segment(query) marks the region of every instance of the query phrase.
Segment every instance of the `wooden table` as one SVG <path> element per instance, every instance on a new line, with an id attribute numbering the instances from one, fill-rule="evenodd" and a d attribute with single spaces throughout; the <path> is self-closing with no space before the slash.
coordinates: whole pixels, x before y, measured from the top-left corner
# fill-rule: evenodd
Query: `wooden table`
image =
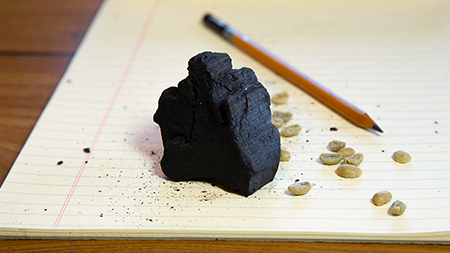
<path id="1" fill-rule="evenodd" d="M 101 3 L 101 0 L 79 0 L 75 1 L 57 0 L 0 0 L 0 164 L 0 183 L 3 181 L 31 131 L 73 55 Z M 118 251 L 137 252 L 142 251 L 153 252 L 165 250 L 170 252 L 310 252 L 398 252 L 450 252 L 450 247 L 435 245 L 365 244 L 335 243 L 293 242 L 247 242 L 225 241 L 120 241 L 44 240 L 0 240 L 0 252 L 6 251 L 33 252 L 39 251 L 52 252 L 65 252 Z"/>

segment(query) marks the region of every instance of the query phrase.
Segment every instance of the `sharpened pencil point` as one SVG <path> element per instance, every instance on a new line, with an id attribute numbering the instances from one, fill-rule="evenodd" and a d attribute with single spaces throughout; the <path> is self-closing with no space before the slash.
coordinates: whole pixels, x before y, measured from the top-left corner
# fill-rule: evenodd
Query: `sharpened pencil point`
<path id="1" fill-rule="evenodd" d="M 373 125 L 372 129 L 373 129 L 379 132 L 383 133 L 383 131 L 379 126 L 375 124 L 376 125 Z"/>

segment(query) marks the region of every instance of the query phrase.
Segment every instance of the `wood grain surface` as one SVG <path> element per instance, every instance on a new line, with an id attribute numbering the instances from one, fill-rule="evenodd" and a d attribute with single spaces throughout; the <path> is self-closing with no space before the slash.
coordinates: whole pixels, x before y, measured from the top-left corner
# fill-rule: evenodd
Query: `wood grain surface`
<path id="1" fill-rule="evenodd" d="M 2 0 L 0 3 L 0 52 L 6 52 L 27 53 L 60 52 L 73 53 L 76 49 L 101 2 L 100 0 L 80 0 L 74 1 L 52 0 Z"/>
<path id="2" fill-rule="evenodd" d="M 0 0 L 0 165 L 0 183 L 4 179 L 61 77 L 101 3 L 101 0 L 79 0 L 75 1 L 57 0 Z M 266 252 L 363 252 L 367 253 L 382 252 L 450 252 L 450 247 L 438 245 L 366 244 L 298 242 L 256 242 L 222 241 L 145 241 L 117 240 L 113 241 L 77 240 L 0 240 L 0 252 L 160 252 Z"/>
<path id="3" fill-rule="evenodd" d="M 52 0 L 1 0 L 0 5 L 0 153 L 0 183 L 2 183 L 53 91 L 69 62 L 102 1 L 98 0 L 80 0 L 74 1 Z"/>
<path id="4" fill-rule="evenodd" d="M 53 252 L 174 252 L 182 252 L 191 253 L 208 252 L 237 253 L 241 252 L 254 253 L 268 253 L 272 252 L 283 253 L 301 252 L 308 253 L 343 252 L 366 253 L 378 252 L 389 253 L 398 253 L 413 252 L 417 253 L 434 252 L 448 252 L 449 248 L 444 246 L 432 245 L 411 245 L 389 244 L 347 244 L 343 243 L 279 242 L 247 242 L 225 241 L 120 241 L 104 241 L 60 240 L 25 240 L 21 241 L 11 240 L 0 241 L 0 250 L 13 250 L 16 252 L 34 252 L 38 251 Z"/>

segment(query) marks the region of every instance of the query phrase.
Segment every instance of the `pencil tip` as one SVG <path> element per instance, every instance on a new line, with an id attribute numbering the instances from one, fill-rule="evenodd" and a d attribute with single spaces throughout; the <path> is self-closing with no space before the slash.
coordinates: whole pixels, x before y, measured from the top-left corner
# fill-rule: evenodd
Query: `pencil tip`
<path id="1" fill-rule="evenodd" d="M 376 125 L 373 125 L 372 129 L 373 129 L 379 132 L 383 133 L 383 131 L 379 126 L 375 124 Z"/>

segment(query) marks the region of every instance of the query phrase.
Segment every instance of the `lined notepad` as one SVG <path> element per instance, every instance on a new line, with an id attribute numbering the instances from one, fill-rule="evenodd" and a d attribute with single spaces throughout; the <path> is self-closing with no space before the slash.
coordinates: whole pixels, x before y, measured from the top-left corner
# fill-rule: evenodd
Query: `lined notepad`
<path id="1" fill-rule="evenodd" d="M 450 3 L 446 1 L 286 1 L 190 1 L 110 0 L 104 2 L 76 54 L 32 132 L 0 190 L 0 234 L 4 237 L 63 238 L 194 238 L 306 240 L 450 242 Z M 289 111 L 294 115 L 291 121 L 304 127 L 299 136 L 281 139 L 281 147 L 292 152 L 292 160 L 280 164 L 275 180 L 247 198 L 201 182 L 173 182 L 164 177 L 159 164 L 163 151 L 159 129 L 152 119 L 161 92 L 186 77 L 188 59 L 203 51 L 226 52 L 232 57 L 234 68 L 251 67 L 271 95 L 284 91 L 290 92 L 288 104 L 272 106 L 272 110 Z M 201 25 L 201 19 L 206 12 L 214 13 L 292 65 L 370 114 L 386 133 L 379 134 L 356 127 Z M 327 151 L 326 144 L 337 138 L 366 156 L 361 166 L 364 175 L 354 180 L 338 178 L 334 172 L 337 166 L 324 166 L 317 161 L 320 154 Z M 304 196 L 291 196 L 286 188 L 297 179 L 313 183 L 313 189 Z M 394 199 L 385 206 L 375 207 L 370 200 L 379 190 L 390 190 Z M 402 216 L 395 217 L 388 214 L 388 207 L 394 200 L 401 200 L 409 206 Z M 395 163 L 390 156 L 397 150 L 407 150 L 412 156 L 412 162 L 405 165 Z M 82 152 L 88 146 L 91 153 Z"/>

